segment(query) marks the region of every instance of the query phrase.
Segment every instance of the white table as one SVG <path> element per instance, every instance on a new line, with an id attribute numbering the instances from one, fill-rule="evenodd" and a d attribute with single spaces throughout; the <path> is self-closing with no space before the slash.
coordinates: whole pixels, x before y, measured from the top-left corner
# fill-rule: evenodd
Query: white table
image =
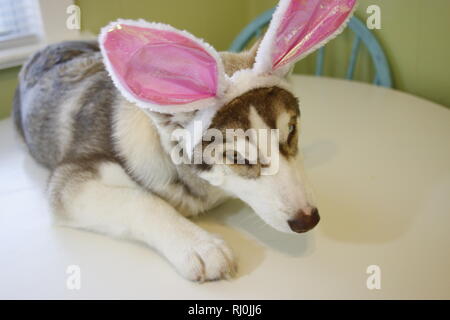
<path id="1" fill-rule="evenodd" d="M 306 167 L 317 193 L 317 201 L 322 220 L 313 231 L 303 235 L 286 235 L 268 228 L 240 201 L 230 201 L 199 221 L 206 229 L 222 234 L 238 256 L 240 271 L 234 280 L 197 284 L 182 279 L 166 261 L 143 245 L 82 231 L 52 226 L 44 192 L 47 172 L 32 161 L 16 137 L 10 118 L 0 123 L 0 298 L 76 298 L 219 299 L 390 298 L 450 298 L 450 110 L 410 95 L 365 84 L 322 78 L 295 76 L 294 80 L 301 102 L 303 129 L 302 137 Z M 73 291 L 66 289 L 67 265 L 78 265 L 81 269 L 81 290 Z M 381 290 L 369 290 L 366 286 L 368 265 L 378 265 L 381 269 Z"/>

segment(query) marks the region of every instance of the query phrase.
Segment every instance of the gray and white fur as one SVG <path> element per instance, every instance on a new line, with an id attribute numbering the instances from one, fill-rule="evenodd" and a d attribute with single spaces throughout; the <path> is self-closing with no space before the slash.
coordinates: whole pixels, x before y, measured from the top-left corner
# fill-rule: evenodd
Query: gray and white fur
<path id="1" fill-rule="evenodd" d="M 220 130 L 228 128 L 276 128 L 280 130 L 280 147 L 281 157 L 278 173 L 272 176 L 261 176 L 256 165 L 196 164 L 174 164 L 169 155 L 175 143 L 169 138 L 175 129 L 184 127 L 194 115 L 195 111 L 174 115 L 145 111 L 126 100 L 115 87 L 104 67 L 101 54 L 96 42 L 64 42 L 49 46 L 33 55 L 22 68 L 14 101 L 14 121 L 35 160 L 51 170 L 48 190 L 51 206 L 57 221 L 64 225 L 142 241 L 157 250 L 172 263 L 180 274 L 191 280 L 199 281 L 219 279 L 232 275 L 236 269 L 235 259 L 231 250 L 222 239 L 203 230 L 188 218 L 215 207 L 230 197 L 238 197 L 250 205 L 267 223 L 284 232 L 304 232 L 315 226 L 319 219 L 303 174 L 300 153 L 297 146 L 300 127 L 300 115 L 297 99 L 286 90 L 276 87 L 255 89 L 237 98 L 221 108 L 213 119 L 211 126 Z M 220 53 L 228 75 L 253 65 L 256 48 L 240 54 Z"/>

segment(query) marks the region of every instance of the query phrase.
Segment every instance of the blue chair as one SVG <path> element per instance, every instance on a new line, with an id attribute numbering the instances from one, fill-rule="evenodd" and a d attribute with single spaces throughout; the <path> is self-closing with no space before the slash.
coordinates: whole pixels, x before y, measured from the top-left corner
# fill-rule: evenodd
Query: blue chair
<path id="1" fill-rule="evenodd" d="M 391 88 L 392 84 L 390 69 L 384 52 L 376 38 L 364 24 L 354 16 L 349 20 L 348 26 L 356 36 L 353 41 L 351 54 L 346 74 L 346 79 L 352 80 L 361 43 L 362 41 L 370 53 L 375 69 L 375 77 L 373 81 L 375 85 Z M 241 32 L 235 39 L 229 49 L 232 52 L 239 52 L 243 50 L 253 38 L 257 38 L 261 36 L 264 29 L 269 23 L 275 9 L 273 8 L 268 10 L 259 16 L 244 28 Z M 316 69 L 315 74 L 319 76 L 323 75 L 323 71 L 325 52 L 325 47 L 321 47 L 317 52 L 316 63 Z"/>

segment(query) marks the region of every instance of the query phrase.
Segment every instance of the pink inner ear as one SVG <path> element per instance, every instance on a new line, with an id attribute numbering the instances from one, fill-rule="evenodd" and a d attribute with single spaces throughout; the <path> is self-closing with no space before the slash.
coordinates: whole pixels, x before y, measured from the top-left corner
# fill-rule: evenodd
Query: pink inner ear
<path id="1" fill-rule="evenodd" d="M 356 0 L 292 0 L 282 18 L 276 34 L 276 42 L 272 61 L 274 70 L 294 60 L 302 54 L 308 51 L 335 33 L 346 20 L 355 4 Z"/>
<path id="2" fill-rule="evenodd" d="M 218 80 L 217 62 L 204 48 L 194 41 L 178 33 L 171 31 L 146 28 L 120 24 L 107 33 L 104 43 L 104 48 L 114 72 L 119 79 L 122 85 L 136 97 L 141 100 L 162 105 L 184 104 L 215 96 L 217 92 Z"/>

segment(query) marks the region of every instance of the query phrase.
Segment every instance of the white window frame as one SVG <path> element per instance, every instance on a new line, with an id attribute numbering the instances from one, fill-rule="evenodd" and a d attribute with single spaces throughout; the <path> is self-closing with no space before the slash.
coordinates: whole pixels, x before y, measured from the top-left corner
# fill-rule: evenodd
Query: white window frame
<path id="1" fill-rule="evenodd" d="M 68 17 L 67 8 L 75 3 L 73 0 L 38 0 L 39 7 L 41 18 L 41 22 L 43 31 L 43 35 L 37 42 L 25 44 L 19 42 L 14 45 L 14 43 L 8 48 L 0 48 L 0 69 L 8 68 L 20 65 L 33 53 L 45 46 L 52 43 L 67 40 L 72 40 L 81 39 L 80 30 L 66 28 L 66 22 Z"/>

